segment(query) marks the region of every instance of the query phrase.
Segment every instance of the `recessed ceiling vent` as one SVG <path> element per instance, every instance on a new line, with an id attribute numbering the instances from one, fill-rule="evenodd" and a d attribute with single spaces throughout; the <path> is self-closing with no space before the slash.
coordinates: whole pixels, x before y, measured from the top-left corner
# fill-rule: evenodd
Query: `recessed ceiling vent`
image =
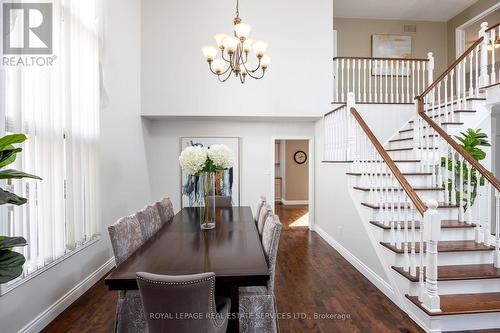
<path id="1" fill-rule="evenodd" d="M 416 25 L 412 24 L 405 24 L 403 29 L 405 33 L 416 33 Z"/>

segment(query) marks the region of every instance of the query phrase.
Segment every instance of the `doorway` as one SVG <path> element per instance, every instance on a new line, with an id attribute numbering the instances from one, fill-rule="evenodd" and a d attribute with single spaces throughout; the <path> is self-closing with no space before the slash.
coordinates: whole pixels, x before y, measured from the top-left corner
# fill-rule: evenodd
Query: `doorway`
<path id="1" fill-rule="evenodd" d="M 313 151 L 311 139 L 274 139 L 274 146 L 275 155 L 274 162 L 274 206 L 275 212 L 279 217 L 284 229 L 289 230 L 298 230 L 310 228 L 312 223 L 312 190 L 311 186 L 312 182 L 311 172 L 313 163 L 312 154 Z"/>

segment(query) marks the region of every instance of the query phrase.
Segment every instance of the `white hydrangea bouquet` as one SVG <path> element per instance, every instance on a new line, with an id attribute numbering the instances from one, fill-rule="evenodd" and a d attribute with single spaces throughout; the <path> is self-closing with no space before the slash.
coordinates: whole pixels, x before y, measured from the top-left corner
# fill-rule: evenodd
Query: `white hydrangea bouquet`
<path id="1" fill-rule="evenodd" d="M 215 227 L 215 173 L 233 167 L 234 161 L 233 152 L 225 145 L 221 144 L 217 144 L 209 147 L 193 146 L 186 147 L 181 153 L 179 159 L 180 164 L 183 171 L 192 176 L 201 176 L 204 199 L 204 210 L 202 216 L 202 229 L 211 229 Z"/>

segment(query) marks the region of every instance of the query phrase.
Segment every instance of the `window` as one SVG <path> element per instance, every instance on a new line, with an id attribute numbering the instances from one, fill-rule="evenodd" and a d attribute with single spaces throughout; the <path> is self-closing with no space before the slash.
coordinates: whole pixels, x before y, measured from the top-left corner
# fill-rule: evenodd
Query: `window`
<path id="1" fill-rule="evenodd" d="M 3 206 L 1 212 L 0 235 L 23 236 L 28 240 L 28 246 L 17 250 L 26 256 L 23 275 L 19 279 L 1 287 L 0 292 L 4 293 L 23 281 L 98 239 L 100 234 L 98 188 L 98 151 L 100 96 L 99 40 L 99 0 L 53 0 L 53 65 L 33 66 L 2 66 L 2 88 L 0 106 L 5 117 L 5 132 L 26 133 L 28 139 L 13 167 L 42 177 L 43 181 L 23 180 L 7 184 L 15 193 L 28 198 L 28 204 L 19 207 Z"/>

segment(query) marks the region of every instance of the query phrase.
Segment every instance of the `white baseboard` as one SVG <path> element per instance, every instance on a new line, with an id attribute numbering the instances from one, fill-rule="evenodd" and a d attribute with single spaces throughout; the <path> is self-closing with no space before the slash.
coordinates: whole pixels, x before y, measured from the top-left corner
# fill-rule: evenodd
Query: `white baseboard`
<path id="1" fill-rule="evenodd" d="M 282 204 L 285 205 L 308 205 L 309 201 L 307 200 L 287 200 L 282 198 L 281 201 Z"/>
<path id="2" fill-rule="evenodd" d="M 380 290 L 388 297 L 392 300 L 394 296 L 394 292 L 392 286 L 362 262 L 338 242 L 319 226 L 315 224 L 314 231 L 321 237 L 331 246 L 336 250 L 352 265 Z"/>
<path id="3" fill-rule="evenodd" d="M 54 303 L 25 326 L 18 332 L 25 333 L 35 333 L 39 332 L 44 328 L 61 313 L 103 277 L 108 272 L 115 266 L 115 262 L 114 257 L 112 257 L 91 274 L 79 283 Z"/>

